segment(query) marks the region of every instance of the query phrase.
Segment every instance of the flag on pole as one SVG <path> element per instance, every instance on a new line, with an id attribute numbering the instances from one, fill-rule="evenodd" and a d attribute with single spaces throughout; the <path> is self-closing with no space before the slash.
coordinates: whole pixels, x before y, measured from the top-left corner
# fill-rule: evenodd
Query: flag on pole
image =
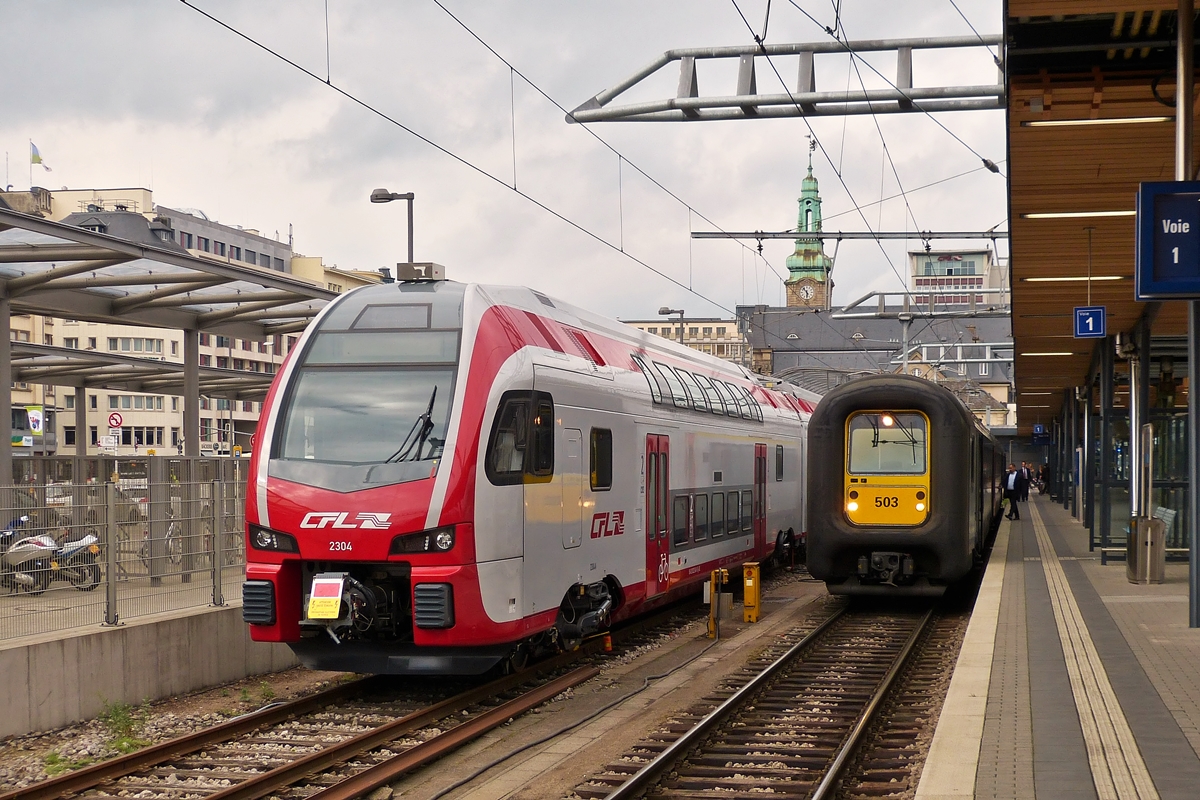
<path id="1" fill-rule="evenodd" d="M 46 172 L 52 171 L 50 167 L 44 162 L 35 144 L 30 141 L 30 161 L 31 165 L 41 165 Z"/>

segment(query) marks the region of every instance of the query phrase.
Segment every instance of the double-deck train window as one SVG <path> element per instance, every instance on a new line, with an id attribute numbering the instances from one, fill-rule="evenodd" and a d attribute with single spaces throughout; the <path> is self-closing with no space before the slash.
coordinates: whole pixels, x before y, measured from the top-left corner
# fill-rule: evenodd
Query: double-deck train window
<path id="1" fill-rule="evenodd" d="M 723 415 L 726 413 L 724 402 L 710 380 L 707 376 L 698 375 L 694 375 L 708 401 L 710 409 L 714 414 Z"/>
<path id="2" fill-rule="evenodd" d="M 783 481 L 784 477 L 784 449 L 783 445 L 776 445 L 775 472 L 775 481 Z"/>
<path id="3" fill-rule="evenodd" d="M 672 541 L 674 545 L 681 546 L 688 543 L 689 535 L 688 527 L 689 519 L 689 497 L 685 495 L 675 497 L 673 504 L 672 531 Z"/>
<path id="4" fill-rule="evenodd" d="M 712 382 L 724 401 L 727 416 L 736 417 L 741 416 L 735 394 L 730 386 L 722 381 L 714 378 Z"/>
<path id="5" fill-rule="evenodd" d="M 711 508 L 711 534 L 714 539 L 723 535 L 725 530 L 725 496 L 722 492 L 713 493 Z"/>
<path id="6" fill-rule="evenodd" d="M 752 514 L 753 496 L 751 491 L 743 491 L 741 494 L 741 526 L 742 530 L 747 531 L 751 530 L 752 520 Z"/>
<path id="7" fill-rule="evenodd" d="M 709 525 L 709 496 L 706 494 L 700 494 L 695 496 L 694 501 L 694 541 L 702 541 L 708 539 Z"/>
<path id="8" fill-rule="evenodd" d="M 590 488 L 594 491 L 606 491 L 612 488 L 612 430 L 592 428 L 590 436 Z"/>
<path id="9" fill-rule="evenodd" d="M 691 400 L 684 385 L 671 367 L 659 362 L 653 362 L 653 366 L 666 383 L 674 403 L 677 407 L 687 408 L 692 405 Z"/>
<path id="10" fill-rule="evenodd" d="M 679 369 L 677 373 L 687 389 L 691 397 L 692 406 L 695 410 L 707 412 L 710 410 L 706 399 L 697 381 L 695 376 L 685 370 Z"/>
<path id="11" fill-rule="evenodd" d="M 647 365 L 641 357 L 635 355 L 631 357 L 633 361 L 641 371 L 647 382 L 651 393 L 652 401 L 657 404 L 663 403 L 663 394 L 662 389 L 659 383 L 659 379 Z"/>
<path id="12" fill-rule="evenodd" d="M 527 475 L 536 478 L 547 478 L 552 475 L 554 463 L 554 426 L 553 403 L 549 395 L 540 392 L 510 391 L 501 397 L 489 441 L 485 459 L 485 474 L 493 485 L 510 485 L 522 483 Z"/>
<path id="13" fill-rule="evenodd" d="M 735 536 L 740 528 L 739 517 L 739 493 L 735 491 L 727 493 L 727 533 Z"/>

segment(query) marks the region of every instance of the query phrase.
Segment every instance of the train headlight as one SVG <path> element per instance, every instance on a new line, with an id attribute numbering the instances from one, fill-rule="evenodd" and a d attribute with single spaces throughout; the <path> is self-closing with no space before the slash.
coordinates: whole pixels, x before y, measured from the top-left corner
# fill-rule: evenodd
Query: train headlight
<path id="1" fill-rule="evenodd" d="M 924 511 L 926 507 L 924 502 L 918 502 L 915 507 L 918 512 Z"/>
<path id="2" fill-rule="evenodd" d="M 847 503 L 847 510 L 851 512 L 857 511 L 859 507 L 857 501 L 851 501 Z"/>
<path id="3" fill-rule="evenodd" d="M 894 425 L 895 422 L 894 417 L 889 414 L 883 414 L 880 418 L 881 424 L 886 427 L 890 427 Z"/>
<path id="4" fill-rule="evenodd" d="M 451 525 L 440 528 L 396 536 L 392 541 L 389 551 L 391 555 L 410 553 L 447 552 L 452 549 L 455 543 L 455 527 Z"/>
<path id="5" fill-rule="evenodd" d="M 299 552 L 297 541 L 293 536 L 252 524 L 248 526 L 250 543 L 253 548 L 258 550 L 297 553 Z"/>

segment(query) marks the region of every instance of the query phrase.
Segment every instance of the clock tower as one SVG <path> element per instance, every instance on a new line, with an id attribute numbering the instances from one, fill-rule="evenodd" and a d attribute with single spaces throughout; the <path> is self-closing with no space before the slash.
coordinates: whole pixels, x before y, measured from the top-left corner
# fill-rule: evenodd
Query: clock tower
<path id="1" fill-rule="evenodd" d="M 830 273 L 832 268 L 832 260 L 825 254 L 822 241 L 816 237 L 803 235 L 822 231 L 821 200 L 819 196 L 817 179 L 813 176 L 812 163 L 812 146 L 811 144 L 808 171 L 802 183 L 802 193 L 799 199 L 799 212 L 794 253 L 785 260 L 790 275 L 786 281 L 787 306 L 824 310 L 829 308 Z"/>

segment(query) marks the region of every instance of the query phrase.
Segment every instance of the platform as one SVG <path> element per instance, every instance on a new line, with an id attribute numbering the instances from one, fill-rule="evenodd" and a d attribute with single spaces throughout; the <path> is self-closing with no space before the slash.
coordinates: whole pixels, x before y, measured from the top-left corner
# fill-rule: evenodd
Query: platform
<path id="1" fill-rule="evenodd" d="M 1167 564 L 1165 584 L 1140 586 L 1127 582 L 1124 564 L 1101 565 L 1098 552 L 1089 552 L 1087 531 L 1048 497 L 1035 497 L 1021 505 L 1022 520 L 1002 523 L 918 790 L 919 800 L 951 798 L 1109 798 L 1194 800 L 1200 792 L 1200 630 L 1188 628 L 1187 564 Z"/>

